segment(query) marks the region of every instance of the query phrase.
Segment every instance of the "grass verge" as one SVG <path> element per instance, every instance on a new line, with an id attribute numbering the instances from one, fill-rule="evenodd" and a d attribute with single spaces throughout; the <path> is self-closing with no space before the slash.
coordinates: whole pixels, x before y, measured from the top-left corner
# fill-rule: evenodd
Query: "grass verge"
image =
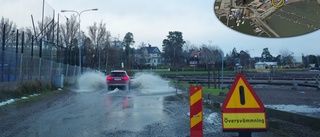
<path id="1" fill-rule="evenodd" d="M 46 98 L 51 96 L 55 94 L 59 94 L 60 93 L 65 92 L 65 90 L 54 90 L 52 91 L 44 91 L 40 93 L 40 94 L 36 96 L 29 95 L 27 96 L 23 96 L 28 98 L 27 99 L 17 98 L 13 100 L 16 100 L 12 103 L 2 106 L 0 106 L 1 107 L 7 106 L 9 107 L 16 106 L 22 104 L 31 102 L 37 100 Z"/>
<path id="2" fill-rule="evenodd" d="M 62 93 L 60 92 L 65 92 L 65 90 L 56 90 L 52 91 L 47 91 L 43 92 L 38 96 L 29 96 L 28 99 L 21 99 L 17 101 L 16 101 L 13 103 L 11 104 L 15 105 L 28 102 L 44 98 L 51 96 L 55 94 Z"/>
<path id="3" fill-rule="evenodd" d="M 8 83 L 1 85 L 0 94 L 0 102 L 3 102 L 8 101 L 12 99 L 15 101 L 14 104 L 21 103 L 44 97 L 49 96 L 53 94 L 61 92 L 62 91 L 57 90 L 57 88 L 52 82 L 52 81 L 41 80 L 35 79 L 36 80 L 22 81 L 15 83 Z M 72 85 L 71 83 L 67 82 L 63 83 L 68 86 Z M 31 95 L 36 95 L 34 94 L 40 94 L 40 96 L 33 96 Z"/>
<path id="4" fill-rule="evenodd" d="M 208 74 L 208 71 L 157 71 L 153 73 L 161 75 L 167 74 L 166 75 L 172 74 L 181 75 L 195 75 Z M 235 72 L 233 71 L 224 71 L 224 74 L 232 74 Z M 210 71 L 211 75 L 213 73 L 211 69 Z M 216 72 L 217 73 L 218 73 L 217 69 Z M 222 72 L 220 71 L 219 71 L 220 73 Z"/>
<path id="5" fill-rule="evenodd" d="M 216 95 L 216 96 L 220 94 L 220 92 L 226 93 L 230 90 L 228 89 L 223 89 L 223 90 L 220 88 L 213 88 L 212 84 L 210 88 L 209 88 L 206 86 L 202 86 L 202 89 L 203 93 L 209 94 Z M 168 80 L 176 86 L 180 87 L 184 88 L 182 89 L 189 88 L 191 86 L 195 86 L 195 85 L 187 83 L 188 82 L 181 82 L 177 83 L 179 82 L 175 80 L 170 79 L 172 80 Z"/>

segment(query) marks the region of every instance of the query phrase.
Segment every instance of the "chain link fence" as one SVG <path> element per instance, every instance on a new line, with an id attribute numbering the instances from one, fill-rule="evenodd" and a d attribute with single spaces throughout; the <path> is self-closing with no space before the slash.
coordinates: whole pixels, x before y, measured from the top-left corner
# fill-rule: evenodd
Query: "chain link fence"
<path id="1" fill-rule="evenodd" d="M 34 36 L 28 35 L 24 36 L 24 32 L 20 32 L 17 30 L 14 35 L 10 34 L 15 32 L 11 31 L 8 33 L 0 33 L 0 42 L 1 47 L 0 54 L 0 87 L 2 90 L 9 87 L 11 89 L 18 87 L 20 83 L 28 82 L 39 81 L 43 83 L 49 84 L 54 86 L 55 81 L 63 76 L 64 81 L 68 81 L 74 83 L 77 76 L 83 72 L 92 70 L 89 68 L 81 68 L 74 62 L 77 62 L 80 56 L 75 52 L 71 54 L 70 49 L 64 47 L 51 42 L 46 41 L 41 39 L 37 41 Z M 3 27 L 1 32 L 6 32 L 5 27 Z M 73 62 L 74 65 L 67 64 Z"/>
<path id="2" fill-rule="evenodd" d="M 66 77 L 73 77 L 77 76 L 78 73 L 79 75 L 79 68 L 80 67 L 67 64 L 65 64 L 42 58 L 29 56 L 24 54 L 18 53 L 5 52 L 1 51 L 0 55 L 2 59 L 0 64 L 1 68 L 1 77 L 0 81 L 3 82 L 24 81 L 30 80 L 33 79 L 50 79 L 58 75 L 63 75 Z"/>

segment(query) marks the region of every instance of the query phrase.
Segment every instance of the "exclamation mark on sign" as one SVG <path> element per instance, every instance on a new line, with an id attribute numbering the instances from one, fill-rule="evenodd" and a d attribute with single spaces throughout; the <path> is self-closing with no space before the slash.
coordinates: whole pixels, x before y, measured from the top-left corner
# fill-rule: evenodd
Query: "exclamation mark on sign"
<path id="1" fill-rule="evenodd" d="M 244 87 L 242 86 L 239 87 L 240 97 L 240 101 L 241 105 L 245 105 L 245 98 Z"/>

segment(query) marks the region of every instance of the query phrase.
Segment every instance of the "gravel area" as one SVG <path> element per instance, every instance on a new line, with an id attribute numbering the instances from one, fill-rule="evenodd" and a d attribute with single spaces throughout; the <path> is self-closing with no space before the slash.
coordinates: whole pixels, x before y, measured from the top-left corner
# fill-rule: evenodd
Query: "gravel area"
<path id="1" fill-rule="evenodd" d="M 302 87 L 297 87 L 296 89 L 292 89 L 292 86 L 273 86 L 261 85 L 252 86 L 259 97 L 262 102 L 266 105 L 267 104 L 286 104 L 301 105 L 305 105 L 315 107 L 320 107 L 320 90 L 314 89 L 316 88 Z"/>
<path id="2" fill-rule="evenodd" d="M 279 107 L 276 109 L 280 109 L 279 105 L 283 107 L 292 106 L 301 106 L 301 111 L 297 110 L 283 110 L 290 112 L 313 117 L 320 118 L 320 91 L 314 88 L 304 87 L 297 87 L 294 89 L 290 86 L 280 86 L 258 85 L 252 85 L 253 89 L 260 99 L 264 105 L 268 107 L 273 105 Z M 269 136 L 278 137 L 311 137 L 320 136 L 320 131 L 308 127 L 293 123 L 273 118 L 267 118 L 268 124 L 268 132 L 258 132 L 252 133 L 252 136 L 261 137 L 271 137 Z M 211 96 L 212 100 L 215 102 L 223 103 L 225 96 Z M 310 112 L 304 112 L 306 107 L 310 107 L 314 111 Z"/>
<path id="3" fill-rule="evenodd" d="M 304 87 L 297 87 L 296 89 L 292 89 L 292 87 L 288 86 L 274 86 L 258 85 L 260 86 L 255 86 L 253 87 L 256 93 L 265 106 L 275 108 L 277 109 L 295 113 L 320 118 L 320 91 L 314 88 Z"/>

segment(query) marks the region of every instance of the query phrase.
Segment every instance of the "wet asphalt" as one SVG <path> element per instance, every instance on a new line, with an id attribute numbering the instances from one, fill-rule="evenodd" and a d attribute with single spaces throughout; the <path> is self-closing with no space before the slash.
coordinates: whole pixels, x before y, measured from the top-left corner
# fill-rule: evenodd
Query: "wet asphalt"
<path id="1" fill-rule="evenodd" d="M 188 115 L 189 109 L 189 105 L 188 100 L 175 96 L 176 91 L 168 91 L 152 94 L 146 94 L 138 89 L 133 89 L 128 92 L 117 90 L 112 92 L 103 90 L 88 92 L 80 92 L 68 91 L 52 97 L 29 103 L 17 107 L 1 109 L 0 116 L 2 123 L 0 129 L 0 137 L 12 136 L 59 137 L 67 137 L 112 136 L 162 136 L 189 136 L 190 131 L 189 126 L 189 119 Z M 214 126 L 213 122 L 209 120 L 206 124 Z M 205 128 L 206 133 L 213 132 Z M 204 114 L 209 116 L 209 111 Z"/>

